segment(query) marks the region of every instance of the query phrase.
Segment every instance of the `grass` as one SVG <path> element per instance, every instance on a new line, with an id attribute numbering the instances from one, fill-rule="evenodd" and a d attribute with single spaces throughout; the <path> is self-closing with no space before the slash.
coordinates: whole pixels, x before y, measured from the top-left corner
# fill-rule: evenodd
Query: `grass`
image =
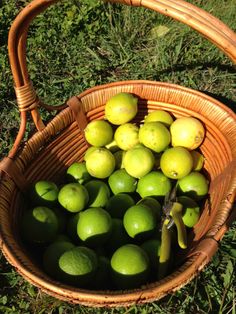
<path id="1" fill-rule="evenodd" d="M 134 8 L 118 5 L 109 5 L 96 0 L 77 1 L 69 0 L 51 7 L 34 21 L 29 33 L 27 56 L 29 71 L 35 87 L 39 95 L 46 103 L 53 104 L 63 103 L 68 98 L 92 86 L 114 81 L 130 79 L 145 79 L 171 82 L 199 90 L 213 96 L 234 109 L 236 102 L 236 74 L 231 61 L 209 42 L 187 26 L 178 23 L 171 19 L 142 8 Z M 104 313 L 138 313 L 142 314 L 157 313 L 236 313 L 236 300 L 235 291 L 236 281 L 234 269 L 236 265 L 236 224 L 234 223 L 224 237 L 217 253 L 209 265 L 194 280 L 174 294 L 166 297 L 160 301 L 141 306 L 117 309 L 95 309 L 66 303 L 46 295 L 28 283 L 7 263 L 4 256 L 0 255 L 0 313 Z M 0 4 L 0 109 L 0 158 L 6 156 L 13 143 L 19 127 L 19 116 L 15 100 L 12 77 L 7 54 L 7 38 L 9 28 L 15 16 L 28 1 L 22 0 L 3 0 Z M 191 0 L 190 2 L 202 7 L 218 17 L 236 31 L 236 19 L 235 0 Z M 52 116 L 42 109 L 41 114 L 46 121 Z M 30 122 L 26 132 L 33 126 Z"/>

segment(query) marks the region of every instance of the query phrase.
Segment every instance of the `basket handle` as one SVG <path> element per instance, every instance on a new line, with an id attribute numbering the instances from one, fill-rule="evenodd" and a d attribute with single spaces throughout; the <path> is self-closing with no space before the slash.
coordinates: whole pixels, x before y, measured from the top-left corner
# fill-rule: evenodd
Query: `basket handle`
<path id="1" fill-rule="evenodd" d="M 13 157 L 17 151 L 25 132 L 26 124 L 26 112 L 30 111 L 34 122 L 38 130 L 42 130 L 44 126 L 37 108 L 42 106 L 49 110 L 59 110 L 65 108 L 65 104 L 58 106 L 50 106 L 42 103 L 39 99 L 34 89 L 28 73 L 26 59 L 26 45 L 28 29 L 30 24 L 34 18 L 48 7 L 61 0 L 34 0 L 22 10 L 15 19 L 9 32 L 8 42 L 9 58 L 14 81 L 17 101 L 21 116 L 21 125 L 13 146 L 9 154 L 10 157 Z M 119 3 L 132 6 L 141 6 L 158 12 L 162 14 L 173 18 L 191 27 L 196 30 L 214 44 L 236 64 L 236 35 L 231 29 L 218 19 L 207 12 L 193 5 L 182 0 L 107 0 L 112 3 Z"/>

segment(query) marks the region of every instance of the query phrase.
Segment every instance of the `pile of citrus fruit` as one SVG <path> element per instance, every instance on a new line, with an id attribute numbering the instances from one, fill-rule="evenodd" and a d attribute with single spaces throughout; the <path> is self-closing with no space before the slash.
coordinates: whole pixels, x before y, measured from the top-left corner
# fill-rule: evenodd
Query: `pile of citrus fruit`
<path id="1" fill-rule="evenodd" d="M 161 110 L 151 111 L 139 126 L 132 122 L 138 111 L 138 99 L 130 93 L 118 93 L 109 99 L 105 106 L 105 118 L 89 122 L 83 133 L 89 145 L 82 162 L 75 162 L 67 169 L 64 184 L 59 186 L 54 182 L 43 180 L 34 183 L 30 191 L 30 208 L 23 213 L 21 220 L 21 230 L 22 238 L 29 248 L 38 253 L 37 257 L 46 273 L 56 280 L 75 286 L 92 289 L 132 289 L 162 278 L 172 271 L 172 262 L 176 250 L 187 249 L 187 233 L 199 221 L 201 202 L 207 196 L 209 183 L 203 172 L 204 157 L 198 149 L 206 136 L 203 123 L 194 117 L 174 118 L 171 113 Z"/>

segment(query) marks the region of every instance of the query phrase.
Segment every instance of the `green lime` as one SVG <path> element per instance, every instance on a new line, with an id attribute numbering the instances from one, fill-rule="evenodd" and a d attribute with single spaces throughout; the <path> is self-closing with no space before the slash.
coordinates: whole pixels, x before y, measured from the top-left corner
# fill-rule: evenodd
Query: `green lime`
<path id="1" fill-rule="evenodd" d="M 153 197 L 148 196 L 143 198 L 139 201 L 138 200 L 137 205 L 139 204 L 144 205 L 152 209 L 156 216 L 157 221 L 160 221 L 162 212 L 161 206 L 158 200 L 157 200 Z"/>
<path id="2" fill-rule="evenodd" d="M 74 246 L 71 242 L 63 240 L 59 241 L 56 241 L 49 245 L 46 249 L 43 255 L 43 266 L 46 272 L 54 278 L 60 280 L 62 276 L 62 272 L 59 266 L 59 260 L 63 253 L 73 248 Z"/>
<path id="3" fill-rule="evenodd" d="M 66 283 L 72 284 L 81 287 L 88 286 L 94 277 L 98 266 L 98 259 L 96 253 L 91 249 L 87 247 L 81 246 L 77 246 L 79 247 L 74 247 L 66 251 L 60 256 L 59 261 L 59 266 L 63 273 L 62 278 Z"/>
<path id="4" fill-rule="evenodd" d="M 166 127 L 168 127 L 173 123 L 173 119 L 169 112 L 159 109 L 149 113 L 148 114 L 145 118 L 144 123 L 149 122 L 159 122 L 163 123 Z"/>
<path id="5" fill-rule="evenodd" d="M 112 275 L 112 279 L 115 285 L 119 289 L 127 289 L 138 288 L 142 285 L 146 283 L 148 279 L 150 268 L 150 264 L 148 256 L 144 250 L 140 247 L 136 245 L 132 244 L 126 244 L 115 251 L 112 256 L 111 261 Z"/>
<path id="6" fill-rule="evenodd" d="M 108 177 L 111 175 L 115 168 L 115 159 L 113 155 L 108 149 L 104 148 L 96 148 L 98 149 L 94 150 L 87 155 L 86 160 L 86 167 L 90 175 L 96 178 L 103 179 Z"/>
<path id="7" fill-rule="evenodd" d="M 100 147 L 104 146 L 108 144 L 112 141 L 113 137 L 113 130 L 111 126 L 107 121 L 103 120 L 94 120 L 90 122 L 89 122 L 84 130 L 85 138 L 89 144 L 93 146 Z"/>
<path id="8" fill-rule="evenodd" d="M 180 202 L 183 206 L 182 215 L 183 221 L 186 226 L 190 228 L 194 227 L 195 225 L 198 221 L 200 217 L 200 208 L 198 204 L 194 200 L 189 197 L 185 196 L 179 196 L 178 198 L 178 202 Z"/>
<path id="9" fill-rule="evenodd" d="M 158 153 L 163 151 L 167 148 L 170 143 L 171 139 L 170 133 L 166 126 L 160 122 L 146 122 L 145 124 L 140 127 L 139 134 L 139 139 L 140 143 L 141 143 L 153 151 Z"/>
<path id="10" fill-rule="evenodd" d="M 87 244 L 92 246 L 101 245 L 107 241 L 109 237 L 112 230 L 112 220 L 110 215 L 107 211 L 102 208 L 97 208 L 88 208 L 82 212 L 78 221 L 77 228 L 77 233 L 80 239 Z"/>
<path id="11" fill-rule="evenodd" d="M 138 137 L 139 131 L 139 127 L 132 123 L 126 123 L 121 125 L 115 130 L 114 137 L 117 144 L 119 148 L 126 151 L 126 150 L 130 149 L 139 143 L 139 135 Z"/>
<path id="12" fill-rule="evenodd" d="M 79 183 L 68 183 L 61 188 L 58 195 L 58 200 L 62 207 L 69 211 L 74 213 L 83 210 L 87 204 L 89 199 L 89 196 L 87 191 L 85 187 Z"/>
<path id="13" fill-rule="evenodd" d="M 185 147 L 186 148 L 190 150 L 194 150 L 195 149 L 201 145 L 205 136 L 205 130 L 203 124 L 197 119 L 193 117 L 181 117 L 179 118 L 178 118 L 172 123 L 170 127 L 171 137 L 172 146 L 176 147 L 177 146 Z"/>
<path id="14" fill-rule="evenodd" d="M 57 186 L 54 182 L 43 180 L 36 182 L 30 189 L 30 197 L 33 204 L 37 206 L 47 206 L 49 207 L 55 205 L 57 202 L 58 194 L 59 190 Z"/>
<path id="15" fill-rule="evenodd" d="M 85 184 L 85 188 L 87 189 L 89 195 L 89 199 L 88 206 L 91 207 L 104 207 L 106 204 L 110 196 L 110 190 L 107 184 L 104 182 L 100 180 L 92 180 Z"/>
<path id="16" fill-rule="evenodd" d="M 193 161 L 191 153 L 185 148 L 183 147 L 175 147 L 167 149 L 164 153 L 163 151 L 163 153 L 160 160 L 160 167 L 163 173 L 168 177 L 172 179 L 180 179 L 187 175 L 191 172 L 193 165 Z"/>
<path id="17" fill-rule="evenodd" d="M 46 207 L 39 206 L 24 212 L 21 221 L 21 229 L 22 235 L 24 240 L 30 243 L 47 243 L 51 242 L 55 239 L 58 232 L 59 225 L 57 217 L 55 213 L 50 209 Z"/>
<path id="18" fill-rule="evenodd" d="M 66 175 L 67 173 L 67 178 L 68 182 L 77 182 L 81 184 L 83 184 L 90 180 L 91 178 L 91 177 L 87 170 L 85 162 L 74 162 L 67 170 Z"/>
<path id="19" fill-rule="evenodd" d="M 167 177 L 160 171 L 152 171 L 147 174 L 141 178 L 139 180 L 137 186 L 137 191 L 140 195 L 143 198 L 148 196 L 152 196 L 163 197 L 170 191 L 172 186 L 171 181 L 168 177 Z"/>
<path id="20" fill-rule="evenodd" d="M 85 152 L 84 156 L 84 160 L 86 163 L 87 158 L 91 152 L 95 151 L 96 149 L 97 151 L 97 147 L 93 146 L 91 146 L 88 148 L 87 149 Z"/>
<path id="21" fill-rule="evenodd" d="M 128 122 L 134 118 L 136 116 L 138 109 L 137 105 L 138 99 L 131 94 L 132 93 L 120 92 L 122 93 L 118 93 L 113 96 L 106 102 L 105 107 L 105 118 L 111 123 L 115 125 L 120 125 Z"/>
<path id="22" fill-rule="evenodd" d="M 148 256 L 149 256 L 151 268 L 153 272 L 152 273 L 154 277 L 153 279 L 156 279 L 157 275 L 158 266 L 159 262 L 160 251 L 161 241 L 160 239 L 156 239 L 152 238 L 154 239 L 149 239 L 144 242 L 141 246 L 142 249 L 144 249 Z"/>
<path id="23" fill-rule="evenodd" d="M 141 204 L 136 204 L 128 209 L 125 213 L 123 219 L 124 228 L 130 237 L 138 240 L 147 238 L 148 237 L 153 234 L 157 226 L 157 221 L 156 216 L 154 212 L 151 208 Z"/>
<path id="24" fill-rule="evenodd" d="M 180 195 L 184 195 L 194 199 L 195 200 L 199 200 L 203 198 L 207 195 L 209 183 L 205 176 L 201 173 L 193 171 L 181 179 L 178 180 L 177 186 L 177 190 Z"/>
<path id="25" fill-rule="evenodd" d="M 113 194 L 124 193 L 130 193 L 136 191 L 137 179 L 133 177 L 129 174 L 127 172 L 125 169 L 118 169 L 113 172 L 108 179 L 108 183 Z"/>
<path id="26" fill-rule="evenodd" d="M 124 156 L 123 160 L 123 164 L 126 171 L 132 176 L 136 178 L 140 178 L 145 175 L 152 170 L 153 166 L 154 166 L 155 160 L 154 156 L 150 149 L 141 146 L 137 146 L 127 151 Z"/>
<path id="27" fill-rule="evenodd" d="M 200 153 L 198 151 L 192 150 L 191 153 L 193 160 L 193 169 L 191 170 L 195 171 L 199 171 L 203 168 L 204 162 L 204 156 Z"/>
<path id="28" fill-rule="evenodd" d="M 111 197 L 110 198 L 106 204 L 106 209 L 110 214 L 112 217 L 116 218 L 120 218 L 122 219 L 125 212 L 128 208 L 136 204 L 133 198 L 128 194 L 123 193 L 119 193 L 119 194 L 114 195 Z"/>

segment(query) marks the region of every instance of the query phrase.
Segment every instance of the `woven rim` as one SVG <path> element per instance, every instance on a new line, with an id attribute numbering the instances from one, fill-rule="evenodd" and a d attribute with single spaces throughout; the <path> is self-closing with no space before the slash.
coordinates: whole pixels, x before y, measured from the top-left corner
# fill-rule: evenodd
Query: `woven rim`
<path id="1" fill-rule="evenodd" d="M 116 93 L 122 91 L 134 93 L 139 97 L 139 111 L 137 119 L 140 120 L 145 112 L 160 108 L 171 111 L 176 117 L 190 115 L 194 116 L 202 120 L 206 126 L 206 138 L 202 146 L 202 151 L 206 158 L 205 170 L 211 178 L 210 193 L 209 201 L 205 204 L 201 218 L 191 234 L 189 256 L 185 258 L 182 266 L 169 276 L 158 282 L 149 284 L 141 289 L 129 291 L 89 291 L 70 287 L 57 282 L 45 275 L 31 259 L 25 251 L 20 241 L 18 233 L 18 225 L 19 217 L 25 206 L 20 192 L 11 178 L 5 176 L 0 186 L 0 245 L 6 257 L 26 279 L 46 292 L 61 299 L 76 303 L 93 306 L 118 306 L 136 304 L 157 300 L 178 289 L 190 281 L 209 261 L 217 249 L 217 234 L 225 223 L 230 213 L 235 192 L 235 169 L 231 167 L 236 155 L 236 121 L 235 114 L 225 106 L 216 100 L 199 92 L 173 84 L 144 81 L 127 81 L 103 85 L 92 88 L 79 95 L 78 98 L 81 102 L 88 121 L 104 117 L 104 105 L 107 99 Z M 18 155 L 15 162 L 20 172 L 24 174 L 25 180 L 29 183 L 41 178 L 59 180 L 66 167 L 76 160 L 81 160 L 87 147 L 81 132 L 78 127 L 71 110 L 67 108 L 57 115 L 47 126 L 44 130 L 32 136 Z"/>

